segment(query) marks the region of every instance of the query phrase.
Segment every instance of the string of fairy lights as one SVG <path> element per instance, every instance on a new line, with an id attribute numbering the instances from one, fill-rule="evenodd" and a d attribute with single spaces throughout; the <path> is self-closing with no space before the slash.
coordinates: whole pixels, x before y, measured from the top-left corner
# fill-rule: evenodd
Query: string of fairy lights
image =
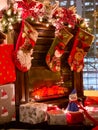
<path id="1" fill-rule="evenodd" d="M 2 10 L 2 19 L 1 17 L 0 22 L 2 26 L 2 31 L 6 33 L 7 32 L 13 29 L 13 25 L 17 23 L 19 23 L 24 19 L 28 18 L 29 15 L 30 20 L 34 22 L 34 21 L 39 22 L 45 23 L 46 21 L 46 26 L 52 25 L 57 29 L 59 29 L 66 25 L 70 28 L 75 28 L 76 24 L 77 25 L 84 29 L 88 31 L 90 31 L 90 29 L 85 21 L 86 20 L 82 18 L 76 13 L 76 9 L 75 7 L 71 7 L 67 9 L 68 8 L 59 7 L 59 1 L 55 1 L 55 4 L 50 4 L 52 3 L 48 0 L 44 0 L 43 2 L 35 1 L 33 1 L 30 5 L 27 3 L 19 1 L 19 3 L 21 7 L 18 7 L 17 2 L 12 2 L 9 0 L 8 1 L 8 7 L 6 9 Z"/>

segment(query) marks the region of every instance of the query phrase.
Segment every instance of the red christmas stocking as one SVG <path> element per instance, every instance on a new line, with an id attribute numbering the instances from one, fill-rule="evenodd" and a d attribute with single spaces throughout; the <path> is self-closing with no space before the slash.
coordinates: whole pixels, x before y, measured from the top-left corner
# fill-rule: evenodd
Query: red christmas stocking
<path id="1" fill-rule="evenodd" d="M 25 72 L 29 70 L 31 66 L 31 60 L 34 58 L 32 57 L 31 56 L 33 52 L 33 47 L 35 46 L 35 42 L 36 42 L 38 36 L 38 32 L 27 22 L 26 21 L 24 22 L 23 20 L 22 25 L 21 31 L 20 33 L 17 41 L 15 50 L 14 54 L 14 58 L 15 64 L 18 69 L 23 72 Z"/>
<path id="2" fill-rule="evenodd" d="M 58 33 L 60 34 L 56 37 L 55 37 L 53 42 L 49 50 L 47 55 L 46 56 L 46 63 L 51 71 L 55 72 L 59 72 L 61 67 L 61 56 L 63 55 L 64 51 L 64 50 L 66 46 L 69 41 L 73 36 L 67 29 L 63 29 Z"/>
<path id="3" fill-rule="evenodd" d="M 84 65 L 84 55 L 85 57 L 90 47 L 93 40 L 94 40 L 94 36 L 80 28 L 79 28 L 74 41 L 73 46 L 73 47 L 69 56 L 68 61 L 68 62 L 70 66 L 72 71 L 75 70 L 73 71 L 79 72 L 83 69 Z"/>

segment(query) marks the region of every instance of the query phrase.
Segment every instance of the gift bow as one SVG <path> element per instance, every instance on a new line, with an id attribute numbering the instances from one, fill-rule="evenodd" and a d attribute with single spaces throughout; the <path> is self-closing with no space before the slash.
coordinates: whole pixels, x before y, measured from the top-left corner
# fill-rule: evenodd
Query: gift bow
<path id="1" fill-rule="evenodd" d="M 29 16 L 33 16 L 35 19 L 38 15 L 38 14 L 42 8 L 43 7 L 42 3 L 34 1 L 33 1 L 29 3 L 26 1 L 20 1 L 16 2 L 18 3 L 18 8 L 22 8 L 22 18 L 25 19 Z"/>
<path id="2" fill-rule="evenodd" d="M 76 101 L 75 102 L 79 107 L 80 109 L 84 111 L 85 116 L 94 123 L 94 125 L 98 126 L 98 120 L 94 119 L 87 111 L 81 104 L 80 102 Z"/>

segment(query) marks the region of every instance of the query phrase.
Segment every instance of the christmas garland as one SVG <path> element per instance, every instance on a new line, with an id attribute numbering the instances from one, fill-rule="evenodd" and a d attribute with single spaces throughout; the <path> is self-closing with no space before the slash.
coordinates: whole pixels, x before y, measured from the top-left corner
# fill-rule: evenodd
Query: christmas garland
<path id="1" fill-rule="evenodd" d="M 32 27 L 27 27 L 26 28 L 26 29 L 28 33 L 24 33 L 25 30 L 25 25 L 24 25 L 28 19 L 32 21 L 32 23 L 39 23 L 49 26 L 51 25 L 55 27 L 55 38 L 52 44 L 46 57 L 46 62 L 50 70 L 55 72 L 60 71 L 61 67 L 61 56 L 64 54 L 65 50 L 66 47 L 68 43 L 72 38 L 73 36 L 68 29 L 69 27 L 71 30 L 75 30 L 76 28 L 77 33 L 79 32 L 78 28 L 79 28 L 83 29 L 82 34 L 87 36 L 87 40 L 83 42 L 81 42 L 81 47 L 80 45 L 80 41 L 76 41 L 79 39 L 77 37 L 77 40 L 73 42 L 73 47 L 68 59 L 68 64 L 69 64 L 72 71 L 76 71 L 79 72 L 83 69 L 84 65 L 84 63 L 83 59 L 89 48 L 93 40 L 93 36 L 87 33 L 90 29 L 88 26 L 87 22 L 76 13 L 76 8 L 72 6 L 73 7 L 68 8 L 62 7 L 59 6 L 59 1 L 57 1 L 54 3 L 52 3 L 48 0 L 44 0 L 43 2 L 39 1 L 33 0 L 30 2 L 28 2 L 28 0 L 20 0 L 10 4 L 10 6 L 6 9 L 2 11 L 2 17 L 0 21 L 2 26 L 2 31 L 7 33 L 9 30 L 13 29 L 13 28 L 15 24 L 20 22 L 22 23 L 21 36 L 19 35 L 16 45 L 16 49 L 18 45 L 19 46 L 21 47 L 27 41 L 27 37 L 28 37 L 30 41 L 36 42 L 36 40 L 34 40 L 34 36 L 37 40 L 38 34 L 38 32 L 34 29 L 31 30 Z M 19 62 L 19 68 L 21 68 L 20 65 L 26 69 L 25 71 L 29 70 L 28 69 L 28 64 L 27 66 L 28 60 L 25 59 L 25 55 L 29 54 L 30 58 L 32 54 L 30 52 L 23 52 L 23 48 L 22 52 L 24 53 L 20 53 L 22 51 L 16 52 L 16 58 Z M 22 55 L 24 58 L 25 64 L 22 62 L 21 57 Z M 90 38 L 91 36 L 91 40 L 90 41 L 86 41 Z M 21 48 L 18 47 L 17 51 L 21 49 Z M 86 46 L 85 49 L 82 47 Z M 25 35 L 25 39 L 24 37 L 23 35 Z M 77 48 L 78 46 L 78 50 L 77 52 Z M 80 57 L 82 57 L 81 59 L 80 61 Z M 29 23 L 27 24 L 30 26 Z M 89 42 L 89 46 L 86 45 L 88 45 Z M 54 52 L 53 53 L 53 54 L 50 53 Z M 75 58 L 79 57 L 78 58 L 78 59 Z M 24 71 L 23 68 L 22 71 Z M 32 34 L 31 36 L 29 35 Z M 20 42 L 20 46 L 19 44 Z"/>
<path id="2" fill-rule="evenodd" d="M 56 1 L 54 4 L 47 0 L 42 2 L 33 0 L 34 1 L 29 2 L 26 0 L 20 0 L 10 4 L 10 6 L 3 10 L 2 11 L 2 16 L 0 22 L 2 27 L 2 31 L 5 32 L 7 32 L 10 28 L 10 30 L 13 29 L 13 25 L 20 22 L 24 19 L 30 18 L 33 22 L 44 22 L 50 24 L 48 25 L 52 25 L 58 30 L 62 29 L 65 25 L 66 26 L 73 29 L 77 26 L 78 26 L 84 29 L 85 30 L 90 31 L 90 27 L 89 29 L 87 22 L 76 13 L 76 8 L 72 6 L 73 7 L 68 8 L 62 7 L 59 6 L 59 1 Z"/>
<path id="3" fill-rule="evenodd" d="M 17 23 L 21 22 L 22 19 L 20 9 L 18 8 L 16 8 L 15 4 L 11 3 L 10 6 L 5 9 L 4 9 L 0 12 L 2 12 L 1 15 L 2 13 L 0 21 L 1 27 L 1 32 L 2 30 L 5 34 L 6 33 L 10 30 L 13 30 L 13 25 L 15 25 Z"/>

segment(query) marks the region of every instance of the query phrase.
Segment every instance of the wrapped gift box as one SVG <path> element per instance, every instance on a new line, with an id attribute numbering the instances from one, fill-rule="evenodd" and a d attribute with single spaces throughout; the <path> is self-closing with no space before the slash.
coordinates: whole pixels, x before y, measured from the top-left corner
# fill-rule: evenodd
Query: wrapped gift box
<path id="1" fill-rule="evenodd" d="M 13 61 L 13 54 L 14 48 L 14 44 L 4 44 L 6 43 L 0 45 L 0 85 L 3 85 L 15 82 L 16 80 L 16 76 L 15 65 Z"/>
<path id="2" fill-rule="evenodd" d="M 98 105 L 98 97 L 94 96 L 87 96 L 84 102 L 84 106 L 87 106 Z"/>
<path id="3" fill-rule="evenodd" d="M 15 119 L 15 90 L 14 89 L 15 85 L 11 83 L 12 84 L 1 85 L 0 88 L 0 124 L 6 123 L 12 121 L 16 120 Z"/>
<path id="4" fill-rule="evenodd" d="M 83 123 L 84 119 L 84 116 L 82 112 L 78 111 L 76 112 L 67 112 L 66 115 L 66 119 L 68 124 L 74 124 Z"/>
<path id="5" fill-rule="evenodd" d="M 44 122 L 46 118 L 47 104 L 42 103 L 30 102 L 25 104 L 20 105 L 19 111 L 20 113 L 20 122 L 30 123 L 31 124 L 35 124 L 39 123 Z"/>
<path id="6" fill-rule="evenodd" d="M 88 105 L 90 106 L 86 106 L 85 108 L 87 112 L 90 116 L 90 117 L 94 119 L 92 120 L 85 115 L 84 116 L 86 125 L 87 124 L 94 124 L 94 121 L 97 121 L 98 123 L 98 105 Z"/>
<path id="7" fill-rule="evenodd" d="M 47 111 L 47 120 L 48 124 L 53 125 L 66 125 L 66 114 L 61 110 L 49 110 L 51 111 Z"/>

